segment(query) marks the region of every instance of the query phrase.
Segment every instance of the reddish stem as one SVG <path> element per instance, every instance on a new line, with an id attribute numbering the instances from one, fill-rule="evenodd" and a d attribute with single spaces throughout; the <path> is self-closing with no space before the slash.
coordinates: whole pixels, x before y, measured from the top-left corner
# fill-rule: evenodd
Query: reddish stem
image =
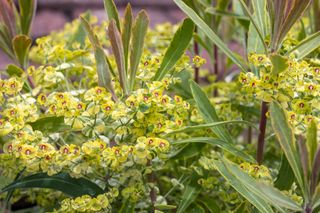
<path id="1" fill-rule="evenodd" d="M 259 126 L 259 130 L 260 130 L 258 138 L 257 155 L 257 161 L 259 165 L 262 164 L 264 151 L 265 133 L 266 129 L 267 119 L 266 114 L 268 110 L 268 106 L 266 102 L 263 101 L 261 107 L 260 121 Z"/>

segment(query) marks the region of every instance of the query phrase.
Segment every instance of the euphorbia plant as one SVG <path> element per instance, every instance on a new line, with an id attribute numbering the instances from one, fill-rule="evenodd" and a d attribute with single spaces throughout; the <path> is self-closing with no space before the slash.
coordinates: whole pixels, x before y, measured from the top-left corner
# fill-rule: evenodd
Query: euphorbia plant
<path id="1" fill-rule="evenodd" d="M 1 156 L 3 165 L 2 173 L 10 179 L 16 176 L 15 181 L 3 188 L 1 192 L 7 192 L 6 202 L 9 202 L 16 189 L 29 188 L 47 188 L 60 191 L 76 199 L 69 198 L 62 201 L 60 212 L 85 211 L 111 211 L 112 208 L 125 210 L 128 205 L 133 209 L 155 209 L 157 192 L 152 179 L 154 169 L 163 163 L 170 148 L 169 140 L 162 137 L 165 132 L 184 126 L 188 123 L 190 104 L 178 96 L 171 97 L 167 90 L 168 86 L 179 80 L 174 76 L 176 71 L 188 68 L 188 63 L 181 59 L 192 37 L 194 24 L 187 18 L 177 31 L 163 57 L 150 49 L 144 50 L 144 42 L 148 28 L 148 18 L 145 12 L 141 11 L 134 20 L 130 5 L 126 9 L 124 23 L 120 21 L 114 2 L 106 0 L 105 6 L 109 19 L 107 26 L 108 43 L 103 46 L 94 29 L 90 25 L 90 15 L 84 15 L 74 37 L 71 37 L 71 43 L 56 45 L 55 49 L 41 49 L 42 53 L 48 51 L 51 55 L 43 54 L 46 63 L 49 59 L 53 62 L 50 66 L 28 67 L 22 66 L 26 74 L 12 73 L 16 80 L 8 79 L 1 80 L 2 107 L 0 129 L 1 136 L 5 142 Z M 34 85 L 29 90 L 23 91 L 23 78 L 32 78 Z M 86 82 L 77 76 L 79 69 L 88 73 Z M 89 40 L 83 38 L 83 29 L 87 33 Z M 106 53 L 111 45 L 112 54 Z M 111 205 L 118 198 L 121 202 Z M 140 75 L 148 71 L 148 76 Z M 23 49 L 28 53 L 28 47 Z M 74 76 L 73 80 L 68 78 Z"/>

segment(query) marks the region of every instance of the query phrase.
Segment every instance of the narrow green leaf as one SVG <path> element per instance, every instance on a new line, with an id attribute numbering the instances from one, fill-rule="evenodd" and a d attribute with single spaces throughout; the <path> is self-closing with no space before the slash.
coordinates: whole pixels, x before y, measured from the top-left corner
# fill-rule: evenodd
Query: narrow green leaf
<path id="1" fill-rule="evenodd" d="M 45 173 L 39 173 L 23 178 L 19 179 L 10 184 L 2 189 L 1 189 L 0 193 L 3 193 L 7 191 L 15 189 L 36 188 L 47 188 L 57 190 L 62 192 L 69 196 L 76 197 L 84 195 L 96 196 L 100 194 L 104 193 L 104 190 L 94 183 L 86 179 L 82 178 L 77 179 L 70 177 L 70 175 L 66 173 L 61 173 L 56 175 L 50 176 Z"/>
<path id="2" fill-rule="evenodd" d="M 192 95 L 189 82 L 193 77 L 191 73 L 187 70 L 185 69 L 181 71 L 173 74 L 174 77 L 181 79 L 181 81 L 169 85 L 169 90 L 174 92 L 176 94 L 187 100 L 190 99 L 192 99 Z"/>
<path id="3" fill-rule="evenodd" d="M 272 75 L 276 75 L 284 71 L 289 67 L 288 60 L 288 59 L 280 55 L 276 54 L 272 54 L 270 57 L 270 58 L 272 65 L 272 69 L 271 71 Z"/>
<path id="4" fill-rule="evenodd" d="M 269 6 L 268 6 L 271 19 L 271 22 L 273 25 L 271 44 L 272 52 L 274 52 L 278 50 L 283 40 L 289 31 L 292 27 L 298 20 L 303 14 L 308 7 L 312 0 L 297 0 L 293 1 L 289 0 L 280 0 L 282 1 L 274 0 L 268 0 Z"/>
<path id="5" fill-rule="evenodd" d="M 107 62 L 107 58 L 101 45 L 97 37 L 93 31 L 91 27 L 84 17 L 80 17 L 82 23 L 91 43 L 94 51 L 94 55 L 95 57 L 97 70 L 98 78 L 98 85 L 104 87 L 109 90 L 115 100 L 117 100 L 117 98 L 114 91 L 111 79 L 111 73 Z"/>
<path id="6" fill-rule="evenodd" d="M 197 200 L 202 203 L 210 213 L 220 213 L 221 211 L 220 207 L 219 206 L 215 201 L 214 198 L 213 198 L 209 196 L 203 196 L 205 197 L 200 197 L 202 198 Z"/>
<path id="7" fill-rule="evenodd" d="M 125 95 L 128 95 L 128 87 L 127 74 L 125 68 L 125 59 L 123 46 L 120 33 L 116 26 L 115 20 L 111 20 L 111 21 L 108 28 L 108 34 L 112 49 L 116 62 L 118 70 L 119 77 L 120 83 L 121 86 Z"/>
<path id="8" fill-rule="evenodd" d="M 314 192 L 316 192 L 316 194 L 320 194 L 319 192 L 320 190 L 318 183 L 320 171 L 320 148 L 318 148 L 317 152 L 316 152 L 312 167 L 311 171 L 310 184 L 310 191 L 311 195 L 314 195 Z"/>
<path id="9" fill-rule="evenodd" d="M 284 38 L 292 27 L 299 19 L 304 13 L 305 12 L 312 1 L 313 0 L 295 0 L 292 5 L 292 1 L 290 0 L 286 0 L 286 10 L 283 10 L 283 8 L 279 8 L 280 12 L 287 11 L 289 10 L 290 12 L 288 14 L 284 13 L 284 20 L 280 33 L 280 42 Z"/>
<path id="10" fill-rule="evenodd" d="M 255 19 L 258 26 L 261 31 L 262 37 L 265 38 L 268 34 L 270 30 L 270 26 L 268 21 L 267 6 L 267 0 L 261 0 L 257 1 L 251 1 L 252 6 L 253 10 L 253 18 Z M 256 53 L 261 54 L 265 53 L 264 48 L 265 50 L 263 43 L 261 43 L 261 39 L 259 37 L 258 33 L 253 25 L 250 25 L 248 33 L 247 52 L 248 53 Z"/>
<path id="11" fill-rule="evenodd" d="M 223 163 L 219 161 L 214 161 L 216 168 L 218 171 L 233 188 L 237 191 L 253 205 L 261 212 L 264 213 L 272 213 L 274 212 L 270 206 L 266 201 L 259 197 L 243 185 L 227 168 L 224 163 Z"/>
<path id="12" fill-rule="evenodd" d="M 177 206 L 173 205 L 158 204 L 155 204 L 155 209 L 160 210 L 169 210 L 176 209 Z"/>
<path id="13" fill-rule="evenodd" d="M 1 21 L 6 27 L 8 31 L 9 38 L 11 39 L 17 34 L 16 29 L 17 24 L 16 21 L 15 12 L 16 8 L 14 2 L 15 1 L 1 0 L 0 1 L 0 11 L 1 11 L 0 15 L 0 19 Z"/>
<path id="14" fill-rule="evenodd" d="M 279 171 L 276 181 L 274 182 L 274 186 L 280 190 L 289 190 L 291 187 L 294 181 L 294 175 L 289 163 L 288 162 L 285 155 L 283 153 L 281 161 L 281 165 Z"/>
<path id="15" fill-rule="evenodd" d="M 135 203 L 133 203 L 127 199 L 127 200 L 124 201 L 122 205 L 120 211 L 119 209 L 119 213 L 134 213 L 135 211 L 134 212 L 135 207 Z"/>
<path id="16" fill-rule="evenodd" d="M 16 76 L 21 77 L 23 75 L 24 71 L 24 70 L 17 66 L 13 64 L 9 64 L 6 69 L 6 71 L 9 75 L 10 76 Z"/>
<path id="17" fill-rule="evenodd" d="M 186 143 L 186 144 L 181 146 L 181 148 L 180 149 L 180 145 L 178 150 L 172 153 L 170 153 L 170 158 L 175 159 L 181 159 L 185 160 L 193 157 L 198 156 L 201 151 L 204 146 L 205 148 L 205 143 Z"/>
<path id="18" fill-rule="evenodd" d="M 226 55 L 228 57 L 242 70 L 246 72 L 247 72 L 247 67 L 244 62 L 237 57 L 218 36 L 202 19 L 198 16 L 196 12 L 186 5 L 183 1 L 184 0 L 174 0 L 174 1 L 179 7 L 181 9 L 190 17 L 199 28 L 200 29 L 206 34 L 208 38 L 220 48 Z"/>
<path id="19" fill-rule="evenodd" d="M 72 49 L 72 44 L 76 42 L 78 42 L 80 44 L 80 48 L 83 49 L 84 49 L 86 37 L 86 32 L 84 28 L 84 25 L 81 21 L 80 23 L 77 30 L 75 32 L 70 38 L 68 42 L 67 48 Z M 86 12 L 82 17 L 86 20 L 90 20 L 91 15 L 90 12 Z"/>
<path id="20" fill-rule="evenodd" d="M 0 22 L 0 48 L 12 59 L 14 59 L 14 53 L 12 45 L 12 39 L 9 31 L 6 25 L 5 25 Z"/>
<path id="21" fill-rule="evenodd" d="M 136 75 L 139 65 L 141 58 L 143 52 L 144 42 L 147 32 L 149 24 L 149 19 L 147 14 L 143 9 L 138 15 L 135 21 L 132 31 L 132 36 L 130 56 L 130 89 L 131 91 L 134 87 L 135 79 L 136 79 Z"/>
<path id="22" fill-rule="evenodd" d="M 297 58 L 300 59 L 304 58 L 305 57 L 310 53 L 316 49 L 320 47 L 320 32 L 317 32 L 309 36 L 303 40 L 297 45 L 286 53 L 286 55 L 288 55 L 292 53 L 295 53 Z"/>
<path id="23" fill-rule="evenodd" d="M 247 121 L 239 120 L 233 120 L 231 121 L 223 121 L 211 123 L 203 124 L 192 126 L 186 126 L 176 130 L 173 130 L 167 133 L 168 134 L 174 134 L 183 132 L 196 131 L 194 130 L 204 129 L 217 126 L 231 124 L 245 124 L 254 128 L 259 129 L 252 123 Z"/>
<path id="24" fill-rule="evenodd" d="M 187 212 L 190 213 L 205 213 L 205 209 L 201 206 L 196 203 L 194 203 L 188 208 Z"/>
<path id="25" fill-rule="evenodd" d="M 256 18 L 252 16 L 249 10 L 243 0 L 240 0 L 240 2 L 245 13 L 249 18 L 252 25 L 255 29 L 257 33 L 260 40 L 260 42 L 263 46 L 264 50 L 265 55 L 266 54 L 268 53 L 268 49 L 264 40 L 264 35 L 262 31 L 262 30 L 258 24 L 255 19 Z"/>
<path id="26" fill-rule="evenodd" d="M 252 7 L 254 11 L 253 16 L 256 21 L 257 25 L 261 31 L 261 33 L 264 39 L 269 33 L 270 31 L 270 24 L 268 19 L 267 6 L 267 0 L 261 0 L 259 1 L 252 1 Z"/>
<path id="27" fill-rule="evenodd" d="M 233 154 L 233 155 L 241 158 L 245 161 L 254 163 L 255 161 L 251 156 L 242 151 L 237 149 L 234 145 L 227 142 L 221 139 L 216 138 L 204 137 L 194 137 L 196 138 L 182 139 L 184 140 L 172 141 L 174 142 L 170 143 L 174 145 L 179 144 L 199 143 L 203 143 L 208 144 L 213 146 L 217 146 L 229 153 Z"/>
<path id="28" fill-rule="evenodd" d="M 205 12 L 213 15 L 224 16 L 230 17 L 241 20 L 249 21 L 250 19 L 248 17 L 241 14 L 239 14 L 231 12 L 218 10 L 214 7 L 209 7 L 205 9 Z"/>
<path id="29" fill-rule="evenodd" d="M 164 76 L 174 68 L 174 66 L 185 52 L 185 51 L 188 47 L 191 40 L 193 36 L 194 29 L 194 25 L 192 21 L 189 19 L 185 19 L 182 24 L 176 32 L 165 54 L 162 62 L 154 77 L 154 80 L 158 81 L 163 79 Z"/>
<path id="30" fill-rule="evenodd" d="M 71 127 L 65 124 L 64 121 L 64 117 L 62 116 L 60 117 L 52 116 L 50 117 L 45 117 L 41 118 L 34 122 L 28 123 L 32 128 L 34 130 L 38 130 L 42 132 L 49 133 L 53 133 L 66 131 L 71 130 Z"/>
<path id="31" fill-rule="evenodd" d="M 132 11 L 130 3 L 129 2 L 125 10 L 124 20 L 123 24 L 122 35 L 122 41 L 124 50 L 125 62 L 125 69 L 127 73 L 128 71 L 128 65 L 129 57 L 128 59 L 129 53 L 129 49 L 131 36 L 133 19 Z"/>
<path id="32" fill-rule="evenodd" d="M 28 65 L 28 56 L 29 50 L 31 46 L 32 42 L 30 38 L 28 36 L 24 35 L 18 35 L 17 37 L 16 35 L 12 41 L 12 43 L 15 55 L 20 65 L 25 69 Z"/>
<path id="33" fill-rule="evenodd" d="M 200 189 L 195 186 L 189 185 L 187 185 L 182 195 L 182 199 L 177 210 L 177 213 L 184 213 L 186 210 L 190 205 L 196 198 L 200 192 Z"/>
<path id="34" fill-rule="evenodd" d="M 301 140 L 297 141 L 298 148 L 300 160 L 301 165 L 303 173 L 303 175 L 305 183 L 307 183 L 309 178 L 309 169 L 308 162 L 309 156 L 307 146 L 305 141 L 300 139 Z"/>
<path id="35" fill-rule="evenodd" d="M 285 213 L 284 208 L 297 211 L 301 211 L 302 209 L 299 205 L 276 189 L 271 186 L 258 182 L 253 178 L 246 173 L 241 170 L 238 166 L 232 163 L 225 159 L 222 159 L 223 163 L 222 163 L 225 167 L 225 168 L 230 174 L 228 175 L 232 176 L 238 180 L 239 180 L 241 185 L 245 187 L 254 195 L 258 198 L 260 198 L 265 201 L 269 203 L 279 210 L 281 212 Z M 220 164 L 216 160 L 216 165 Z M 253 202 L 249 200 L 249 202 L 251 202 L 252 203 Z"/>
<path id="36" fill-rule="evenodd" d="M 220 122 L 220 120 L 216 112 L 215 108 L 211 105 L 210 101 L 207 96 L 202 90 L 200 86 L 193 81 L 190 83 L 192 93 L 198 109 L 204 120 L 208 123 Z M 221 139 L 228 143 L 233 143 L 233 139 L 232 137 L 225 127 L 221 126 L 216 126 L 211 128 L 214 133 Z"/>
<path id="37" fill-rule="evenodd" d="M 20 19 L 20 22 L 21 34 L 28 35 L 30 35 L 30 30 L 33 19 L 34 18 L 37 4 L 37 0 L 19 0 Z"/>
<path id="38" fill-rule="evenodd" d="M 277 102 L 272 102 L 270 108 L 271 122 L 273 129 L 275 132 L 282 149 L 290 165 L 297 180 L 298 184 L 303 192 L 306 193 L 305 190 L 302 173 L 302 169 L 298 154 L 298 152 L 295 146 L 294 147 L 295 140 L 293 132 L 288 122 L 288 120 L 284 111 L 280 105 L 281 104 L 275 103 Z"/>
<path id="39" fill-rule="evenodd" d="M 298 211 L 302 210 L 302 208 L 296 203 L 288 197 L 281 193 L 280 191 L 273 187 L 262 183 L 257 182 L 256 180 L 246 173 L 241 170 L 238 165 L 236 165 L 224 159 L 223 161 L 227 169 L 246 187 L 254 194 L 266 201 L 268 202 L 279 210 L 283 212 L 285 212 L 282 208 Z"/>
<path id="40" fill-rule="evenodd" d="M 120 20 L 118 11 L 114 2 L 114 0 L 104 0 L 104 7 L 107 14 L 108 20 L 111 22 L 113 19 L 116 23 L 116 25 L 120 33 L 121 29 L 120 24 Z"/>
<path id="41" fill-rule="evenodd" d="M 317 126 L 315 122 L 316 121 L 311 121 L 309 124 L 307 131 L 307 145 L 309 156 L 309 167 L 310 169 L 314 160 L 315 154 L 318 148 L 317 135 Z"/>

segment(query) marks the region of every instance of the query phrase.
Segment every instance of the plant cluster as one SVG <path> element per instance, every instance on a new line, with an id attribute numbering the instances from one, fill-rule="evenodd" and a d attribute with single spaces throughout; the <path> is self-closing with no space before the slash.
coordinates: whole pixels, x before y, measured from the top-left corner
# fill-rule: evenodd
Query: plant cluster
<path id="1" fill-rule="evenodd" d="M 65 26 L 63 30 L 37 39 L 31 48 L 30 29 L 36 6 L 36 0 L 18 1 L 17 8 L 12 0 L 0 0 L 0 48 L 16 62 L 0 73 L 0 205 L 4 210 L 13 211 L 20 202 L 37 206 L 30 211 L 45 212 L 226 212 L 318 212 L 320 208 L 319 171 L 320 149 L 318 145 L 320 73 L 319 53 L 320 39 L 318 16 L 320 9 L 318 0 L 209 1 L 196 1 L 174 0 L 177 6 L 189 16 L 178 27 L 165 23 L 150 29 L 148 14 L 143 10 L 134 16 L 130 4 L 125 8 L 124 17 L 120 17 L 113 0 L 103 0 L 108 20 L 98 24 L 96 18 L 87 13 Z M 243 57 L 231 50 L 225 42 L 238 45 L 244 43 Z M 205 51 L 209 54 L 207 58 L 201 57 Z"/>

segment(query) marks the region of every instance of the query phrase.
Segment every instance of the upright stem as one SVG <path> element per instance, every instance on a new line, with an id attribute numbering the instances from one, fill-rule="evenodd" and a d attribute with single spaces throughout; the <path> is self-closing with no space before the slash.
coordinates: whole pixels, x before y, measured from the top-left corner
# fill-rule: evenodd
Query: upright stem
<path id="1" fill-rule="evenodd" d="M 268 110 L 268 106 L 266 102 L 263 101 L 261 105 L 261 112 L 260 116 L 259 131 L 258 141 L 257 152 L 257 161 L 259 165 L 262 164 L 264 151 L 264 147 L 265 135 L 267 120 L 266 114 Z"/>
<path id="2" fill-rule="evenodd" d="M 305 211 L 303 212 L 308 213 L 312 213 L 313 212 L 312 209 L 309 204 L 307 206 L 306 204 Z"/>
<path id="3" fill-rule="evenodd" d="M 248 127 L 247 136 L 247 143 L 250 144 L 251 144 L 252 140 L 252 127 Z"/>
<path id="4" fill-rule="evenodd" d="M 194 67 L 194 74 L 195 82 L 198 83 L 199 83 L 199 67 L 195 66 Z M 198 41 L 197 43 L 194 39 L 194 53 L 196 56 L 199 55 L 199 46 Z M 194 32 L 197 33 L 197 28 L 196 26 Z"/>

